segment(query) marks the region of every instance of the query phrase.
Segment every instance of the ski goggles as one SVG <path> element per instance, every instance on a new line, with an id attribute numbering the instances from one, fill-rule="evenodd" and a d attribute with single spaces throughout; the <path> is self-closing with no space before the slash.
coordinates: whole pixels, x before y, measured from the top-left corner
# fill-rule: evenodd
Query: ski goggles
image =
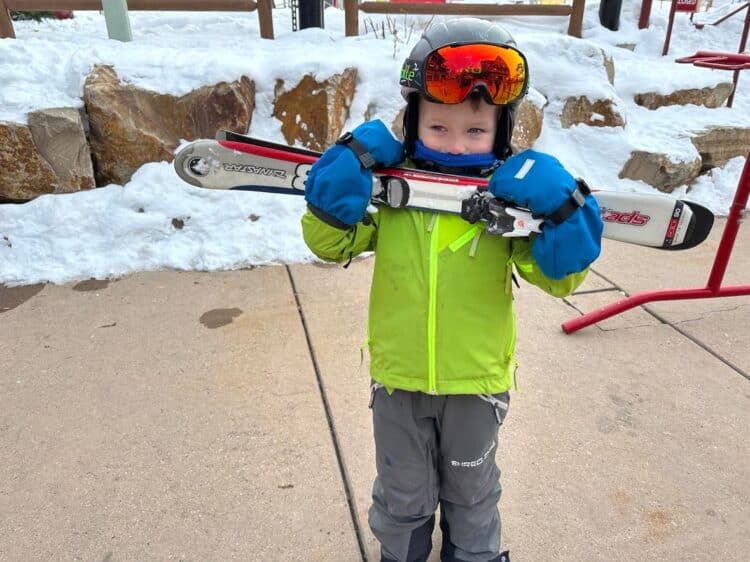
<path id="1" fill-rule="evenodd" d="M 459 104 L 475 89 L 483 89 L 488 102 L 497 105 L 505 105 L 518 100 L 526 94 L 528 87 L 528 74 L 526 60 L 522 53 L 513 47 L 490 44 L 473 43 L 469 44 L 447 45 L 434 50 L 422 61 L 407 58 L 401 70 L 400 86 L 417 89 L 430 101 L 447 104 Z"/>

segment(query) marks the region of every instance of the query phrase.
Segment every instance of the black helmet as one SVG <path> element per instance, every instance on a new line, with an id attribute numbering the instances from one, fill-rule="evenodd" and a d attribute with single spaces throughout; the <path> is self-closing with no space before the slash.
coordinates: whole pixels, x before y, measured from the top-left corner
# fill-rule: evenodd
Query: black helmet
<path id="1" fill-rule="evenodd" d="M 415 65 L 419 66 L 432 53 L 442 47 L 471 44 L 485 44 L 516 48 L 516 42 L 508 31 L 499 25 L 482 19 L 472 18 L 457 18 L 432 25 L 426 30 L 405 61 L 400 82 L 402 95 L 407 102 L 403 123 L 405 153 L 408 157 L 413 155 L 417 135 L 419 96 L 425 94 L 421 83 L 412 81 L 405 75 Z M 512 102 L 502 106 L 499 112 L 493 152 L 498 160 L 505 160 L 511 153 L 510 143 L 513 129 L 515 112 L 521 98 L 526 92 L 529 79 L 526 75 L 521 95 Z M 492 104 L 485 85 L 482 92 L 486 100 Z"/>

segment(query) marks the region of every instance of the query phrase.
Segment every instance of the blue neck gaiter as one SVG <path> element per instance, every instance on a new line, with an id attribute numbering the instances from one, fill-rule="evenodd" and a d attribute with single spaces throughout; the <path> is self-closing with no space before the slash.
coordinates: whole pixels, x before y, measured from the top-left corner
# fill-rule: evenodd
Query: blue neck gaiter
<path id="1" fill-rule="evenodd" d="M 451 168 L 493 168 L 496 162 L 496 156 L 492 153 L 466 154 L 451 154 L 442 152 L 426 147 L 420 139 L 415 141 L 414 159 L 423 161 L 432 162 L 440 166 Z"/>

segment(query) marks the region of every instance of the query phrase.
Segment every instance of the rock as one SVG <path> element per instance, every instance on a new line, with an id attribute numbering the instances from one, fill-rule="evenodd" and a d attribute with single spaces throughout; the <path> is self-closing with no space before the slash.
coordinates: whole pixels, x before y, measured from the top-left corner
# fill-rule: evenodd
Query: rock
<path id="1" fill-rule="evenodd" d="M 58 178 L 50 165 L 41 155 L 35 146 L 31 132 L 27 126 L 15 123 L 5 122 L 0 122 L 0 198 L 22 201 L 28 200 L 43 194 L 52 193 L 59 187 Z"/>
<path id="2" fill-rule="evenodd" d="M 585 94 L 592 100 L 599 99 L 610 99 L 617 100 L 617 94 L 612 84 L 614 77 L 614 64 L 610 56 L 611 48 L 604 49 L 594 42 L 565 36 L 561 36 L 551 39 L 547 36 L 531 34 L 524 38 L 524 47 L 532 74 L 533 87 L 544 95 L 550 102 L 550 109 L 568 98 Z M 567 73 L 572 68 L 579 69 L 580 75 L 586 77 L 584 85 L 575 80 L 561 80 L 559 72 Z"/>
<path id="3" fill-rule="evenodd" d="M 698 151 L 702 159 L 702 171 L 718 166 L 722 166 L 729 160 L 735 157 L 747 155 L 750 151 L 750 128 L 740 127 L 721 126 L 719 127 L 710 127 L 692 137 L 691 141 Z"/>
<path id="4" fill-rule="evenodd" d="M 0 123 L 0 197 L 13 200 L 30 200 L 40 195 L 54 193 L 70 193 L 95 187 L 91 158 L 80 112 L 73 108 L 50 108 L 33 112 L 28 115 L 29 124 Z"/>
<path id="5" fill-rule="evenodd" d="M 698 89 L 690 89 L 680 90 L 667 94 L 649 93 L 635 94 L 634 99 L 635 103 L 652 110 L 665 106 L 672 105 L 685 105 L 689 104 L 702 105 L 709 108 L 715 108 L 724 104 L 731 93 L 733 87 L 731 82 L 722 82 L 713 87 L 709 87 Z"/>
<path id="6" fill-rule="evenodd" d="M 86 138 L 83 121 L 79 110 L 72 108 L 49 108 L 28 113 L 29 128 L 37 150 L 52 168 L 58 179 L 58 186 L 53 193 L 70 193 L 95 187 L 94 174 L 89 145 Z"/>
<path id="7" fill-rule="evenodd" d="M 396 115 L 391 126 L 391 131 L 395 134 L 396 138 L 403 142 L 404 138 L 403 129 L 403 121 L 406 108 L 406 104 Z"/>
<path id="8" fill-rule="evenodd" d="M 637 150 L 632 152 L 630 157 L 620 172 L 618 177 L 643 181 L 663 192 L 670 193 L 678 186 L 688 183 L 697 177 L 701 169 L 701 160 L 699 156 L 684 162 L 675 160 L 664 154 L 652 153 Z"/>
<path id="9" fill-rule="evenodd" d="M 398 112 L 391 123 L 390 130 L 399 141 L 403 142 L 404 138 L 403 131 L 403 119 L 406 108 L 405 102 L 402 107 Z M 363 117 L 363 121 L 365 122 L 375 118 L 376 108 L 375 104 L 370 103 L 365 110 Z"/>
<path id="10" fill-rule="evenodd" d="M 609 83 L 614 86 L 615 76 L 615 70 L 614 61 L 613 57 L 608 54 L 602 49 L 603 62 Z"/>
<path id="11" fill-rule="evenodd" d="M 84 87 L 84 100 L 90 123 L 90 141 L 96 176 L 97 186 L 112 183 L 125 184 L 140 166 L 148 162 L 170 160 L 181 139 L 212 138 L 220 128 L 245 133 L 249 128 L 255 103 L 255 85 L 245 76 L 231 83 L 224 82 L 200 88 L 182 97 L 154 92 L 121 82 L 112 67 L 98 65 L 87 78 Z"/>
<path id="12" fill-rule="evenodd" d="M 342 132 L 343 126 L 349 115 L 349 109 L 354 95 L 357 73 L 356 68 L 346 68 L 343 73 L 334 75 L 322 82 L 318 82 L 310 75 L 305 75 L 299 83 L 292 90 L 284 91 L 284 82 L 277 80 L 273 116 L 281 121 L 281 130 L 288 144 L 292 145 L 298 142 L 311 149 L 321 151 L 333 144 Z"/>
<path id="13" fill-rule="evenodd" d="M 518 152 L 532 147 L 541 134 L 544 115 L 544 107 L 546 100 L 540 93 L 536 96 L 531 95 L 533 91 L 527 97 L 523 99 L 516 110 L 515 121 L 511 143 L 514 152 Z"/>
<path id="14" fill-rule="evenodd" d="M 585 96 L 580 96 L 576 97 L 571 97 L 566 99 L 562 110 L 561 119 L 561 124 L 563 128 L 569 128 L 574 125 L 582 124 L 599 127 L 610 127 L 625 126 L 625 119 L 617 107 L 616 103 L 610 99 L 599 99 L 592 101 Z"/>

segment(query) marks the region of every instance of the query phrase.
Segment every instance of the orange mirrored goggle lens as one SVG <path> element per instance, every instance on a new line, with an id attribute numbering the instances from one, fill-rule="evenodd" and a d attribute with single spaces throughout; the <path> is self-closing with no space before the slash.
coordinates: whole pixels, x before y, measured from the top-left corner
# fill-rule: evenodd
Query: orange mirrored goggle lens
<path id="1" fill-rule="evenodd" d="M 482 44 L 461 45 L 440 47 L 425 59 L 423 84 L 425 93 L 437 101 L 447 104 L 461 103 L 471 91 L 482 84 L 494 104 L 503 105 L 516 101 L 526 93 L 528 80 L 526 60 L 520 52 L 510 47 Z"/>

